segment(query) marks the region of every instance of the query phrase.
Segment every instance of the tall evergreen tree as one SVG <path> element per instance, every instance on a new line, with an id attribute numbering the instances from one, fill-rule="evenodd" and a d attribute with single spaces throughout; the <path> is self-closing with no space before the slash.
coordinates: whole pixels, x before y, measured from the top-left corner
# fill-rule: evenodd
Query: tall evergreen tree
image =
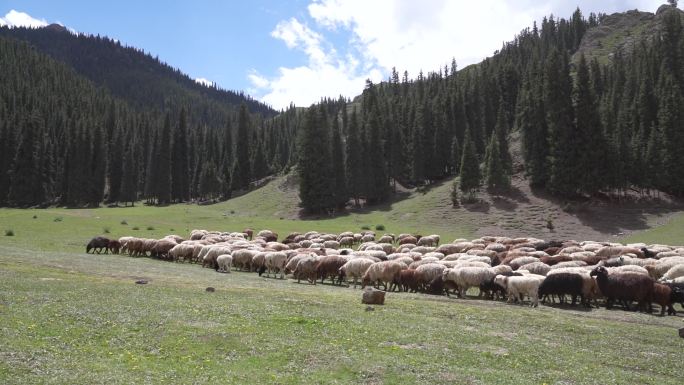
<path id="1" fill-rule="evenodd" d="M 171 202 L 171 188 L 172 184 L 171 171 L 171 154 L 169 150 L 171 147 L 171 126 L 169 113 L 167 113 L 164 119 L 164 123 L 160 134 L 155 153 L 154 166 L 155 173 L 154 177 L 155 185 L 154 189 L 158 204 L 167 204 Z"/>
<path id="2" fill-rule="evenodd" d="M 603 136 L 603 131 L 595 97 L 591 86 L 588 66 L 583 53 L 579 61 L 574 91 L 574 106 L 575 128 L 572 138 L 573 152 L 578 154 L 577 158 L 573 159 L 572 166 L 568 168 L 571 172 L 577 186 L 586 193 L 593 194 L 603 187 L 604 175 L 603 159 L 604 155 L 595 149 L 606 147 L 606 142 Z"/>
<path id="3" fill-rule="evenodd" d="M 249 137 L 249 133 L 250 121 L 248 111 L 246 105 L 243 103 L 240 107 L 238 122 L 237 134 L 235 142 L 235 161 L 231 175 L 232 190 L 243 190 L 248 188 L 251 179 L 250 172 L 250 160 Z"/>
<path id="4" fill-rule="evenodd" d="M 179 117 L 177 125 L 174 125 L 173 136 L 171 151 L 171 200 L 178 202 L 188 201 L 190 197 L 189 163 L 187 135 L 187 121 L 185 108 L 182 108 Z"/>
<path id="5" fill-rule="evenodd" d="M 506 162 L 503 155 L 501 153 L 501 148 L 499 144 L 499 140 L 497 135 L 491 135 L 489 144 L 488 144 L 485 155 L 484 170 L 485 182 L 488 188 L 494 191 L 500 191 L 506 189 L 510 186 L 510 174 L 506 168 Z"/>
<path id="6" fill-rule="evenodd" d="M 130 144 L 125 149 L 122 163 L 123 165 L 123 170 L 121 188 L 119 195 L 119 200 L 125 204 L 126 206 L 129 201 L 133 207 L 137 198 L 137 184 L 138 174 L 135 160 L 134 149 L 135 147 L 131 141 Z"/>
<path id="7" fill-rule="evenodd" d="M 300 182 L 299 189 L 299 194 L 302 208 L 309 213 L 325 213 L 335 207 L 332 174 L 330 163 L 330 144 L 323 109 L 312 105 L 305 114 L 303 124 L 300 128 L 298 146 L 299 156 L 298 169 Z"/>
<path id="8" fill-rule="evenodd" d="M 339 119 L 336 114 L 333 118 L 331 136 L 332 134 L 331 145 L 331 171 L 333 175 L 334 185 L 333 189 L 335 208 L 342 209 L 345 207 L 349 197 L 347 190 L 347 182 L 345 166 L 344 149 L 339 124 Z"/>
<path id="9" fill-rule="evenodd" d="M 544 95 L 547 127 L 549 131 L 550 163 L 551 167 L 549 185 L 552 192 L 561 195 L 574 195 L 577 191 L 576 181 L 579 180 L 582 170 L 578 171 L 575 165 L 578 157 L 583 155 L 578 150 L 574 131 L 572 102 L 571 97 L 571 82 L 567 65 L 564 55 L 556 50 L 552 50 L 546 60 L 544 74 Z"/>
<path id="10" fill-rule="evenodd" d="M 466 129 L 464 136 L 459 175 L 460 175 L 459 187 L 464 193 L 471 194 L 479 188 L 481 177 L 478 158 L 475 150 L 475 146 L 471 138 L 470 130 Z"/>
<path id="11" fill-rule="evenodd" d="M 368 182 L 366 192 L 366 197 L 367 203 L 372 204 L 378 203 L 387 199 L 389 195 L 389 180 L 382 143 L 380 130 L 381 126 L 379 119 L 379 112 L 376 104 L 367 117 L 368 147 L 369 162 L 367 164 L 366 171 L 368 175 Z"/>
<path id="12" fill-rule="evenodd" d="M 362 176 L 363 178 L 362 148 L 358 126 L 358 120 L 356 108 L 354 108 L 349 119 L 345 150 L 346 154 L 345 163 L 348 191 L 351 196 L 354 200 L 356 206 L 359 206 L 359 199 L 362 193 Z"/>
<path id="13" fill-rule="evenodd" d="M 26 207 L 44 202 L 45 197 L 45 193 L 42 188 L 42 182 L 40 178 L 40 152 L 38 137 L 40 139 L 43 128 L 43 121 L 37 111 L 33 111 L 27 118 L 25 129 L 23 131 L 15 155 L 12 169 L 10 173 L 11 181 L 9 190 L 8 199 L 11 205 L 22 207 Z"/>

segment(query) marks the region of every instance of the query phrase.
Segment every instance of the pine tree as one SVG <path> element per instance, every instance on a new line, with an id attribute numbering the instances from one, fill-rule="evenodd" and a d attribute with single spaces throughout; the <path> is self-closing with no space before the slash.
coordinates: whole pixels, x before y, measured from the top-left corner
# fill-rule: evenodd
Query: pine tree
<path id="1" fill-rule="evenodd" d="M 173 138 L 171 150 L 171 200 L 178 202 L 188 201 L 190 198 L 189 186 L 190 187 L 188 150 L 187 133 L 187 121 L 185 108 L 182 108 L 178 120 L 178 124 L 174 126 L 173 134 Z"/>
<path id="2" fill-rule="evenodd" d="M 118 124 L 115 105 L 112 103 L 109 109 L 109 113 L 104 127 L 107 139 L 109 142 L 107 146 L 108 150 L 108 154 L 106 166 L 107 172 L 107 178 L 108 192 L 107 201 L 111 203 L 119 201 L 119 196 L 122 174 L 122 157 L 123 145 L 121 129 Z"/>
<path id="3" fill-rule="evenodd" d="M 344 149 L 342 141 L 338 119 L 337 115 L 333 116 L 331 148 L 331 170 L 333 175 L 334 185 L 333 190 L 335 207 L 339 209 L 344 209 L 348 200 L 349 196 L 347 192 L 347 181 L 345 169 Z"/>
<path id="4" fill-rule="evenodd" d="M 155 187 L 154 189 L 158 204 L 167 204 L 171 202 L 171 187 L 172 183 L 171 168 L 171 154 L 169 150 L 171 147 L 171 126 L 169 113 L 167 113 L 164 119 L 164 123 L 156 150 L 155 155 L 154 164 L 155 174 L 154 178 L 155 182 Z"/>
<path id="5" fill-rule="evenodd" d="M 591 86 L 588 67 L 583 53 L 579 61 L 574 92 L 574 107 L 575 127 L 572 144 L 574 146 L 573 152 L 579 154 L 572 162 L 572 166 L 567 167 L 570 171 L 579 189 L 588 194 L 593 194 L 603 187 L 604 176 L 603 154 L 595 149 L 606 147 L 606 142 L 603 136 L 603 131 L 595 97 Z"/>
<path id="6" fill-rule="evenodd" d="M 367 117 L 368 147 L 369 162 L 366 163 L 366 170 L 368 174 L 368 181 L 366 193 L 366 199 L 369 204 L 381 203 L 389 197 L 389 181 L 382 143 L 380 130 L 381 124 L 379 120 L 379 111 L 375 105 Z"/>
<path id="7" fill-rule="evenodd" d="M 333 185 L 332 173 L 330 165 L 330 146 L 326 124 L 324 117 L 324 109 L 312 105 L 305 114 L 303 123 L 299 130 L 298 147 L 299 156 L 298 169 L 300 182 L 299 187 L 300 205 L 308 213 L 325 213 L 335 207 L 334 196 L 332 189 Z"/>
<path id="8" fill-rule="evenodd" d="M 661 134 L 663 147 L 662 156 L 664 180 L 667 181 L 665 188 L 671 193 L 678 196 L 684 196 L 684 163 L 681 156 L 682 148 L 684 148 L 684 115 L 682 108 L 684 102 L 680 88 L 673 77 L 666 73 L 663 76 L 660 97 L 660 103 L 658 113 L 658 127 Z"/>
<path id="9" fill-rule="evenodd" d="M 119 200 L 125 204 L 126 206 L 129 201 L 133 207 L 137 198 L 137 184 L 138 176 L 134 152 L 135 147 L 131 141 L 124 152 L 122 164 L 123 164 L 123 170 L 121 188 L 119 195 Z"/>
<path id="10" fill-rule="evenodd" d="M 254 179 L 259 179 L 263 178 L 269 174 L 270 170 L 264 153 L 262 141 L 257 139 L 254 148 L 255 148 L 252 161 L 252 171 L 251 173 Z"/>
<path id="11" fill-rule="evenodd" d="M 471 138 L 470 130 L 466 129 L 464 137 L 459 174 L 460 174 L 459 187 L 461 191 L 469 195 L 479 188 L 481 175 L 480 174 L 479 162 L 475 150 L 475 146 Z"/>
<path id="12" fill-rule="evenodd" d="M 530 185 L 533 187 L 545 187 L 549 177 L 548 172 L 549 167 L 548 160 L 548 141 L 546 129 L 546 122 L 544 118 L 544 111 L 535 97 L 529 79 L 526 79 L 523 83 L 521 94 L 518 99 L 517 116 L 517 125 L 520 131 L 522 140 L 522 147 L 526 173 L 530 179 Z"/>
<path id="13" fill-rule="evenodd" d="M 91 156 L 88 163 L 89 168 L 87 189 L 88 191 L 85 201 L 92 207 L 97 207 L 103 199 L 106 173 L 106 159 L 107 159 L 102 129 L 97 126 L 93 128 L 94 134 L 92 137 L 92 144 L 88 143 L 91 150 Z"/>
<path id="14" fill-rule="evenodd" d="M 13 206 L 26 207 L 44 202 L 45 195 L 41 188 L 39 154 L 40 149 L 38 139 L 42 131 L 43 121 L 37 111 L 33 111 L 27 119 L 25 127 L 21 135 L 14 159 L 12 169 L 10 173 L 11 180 L 8 196 L 9 204 Z"/>
<path id="15" fill-rule="evenodd" d="M 485 182 L 488 188 L 494 191 L 500 191 L 510 187 L 510 172 L 506 168 L 505 160 L 501 153 L 501 149 L 497 135 L 492 135 L 486 150 L 485 157 L 484 172 Z"/>
<path id="16" fill-rule="evenodd" d="M 202 167 L 200 174 L 199 187 L 199 194 L 201 198 L 206 199 L 212 200 L 217 196 L 220 191 L 221 186 L 217 171 L 216 166 L 213 162 L 209 161 L 204 163 Z"/>
<path id="17" fill-rule="evenodd" d="M 356 108 L 353 108 L 349 122 L 345 150 L 346 154 L 345 163 L 348 191 L 350 195 L 355 201 L 355 205 L 359 207 L 359 201 L 362 191 L 362 177 L 363 172 L 362 153 L 362 146 L 360 138 Z"/>
<path id="18" fill-rule="evenodd" d="M 251 180 L 250 171 L 249 131 L 250 123 L 249 115 L 246 105 L 243 103 L 240 107 L 238 121 L 237 135 L 235 142 L 235 161 L 231 175 L 232 190 L 243 190 L 249 188 L 249 184 Z"/>
<path id="19" fill-rule="evenodd" d="M 573 196 L 577 191 L 577 182 L 581 177 L 582 170 L 578 171 L 575 163 L 579 157 L 585 155 L 578 151 L 573 122 L 573 113 L 571 95 L 571 83 L 567 63 L 564 59 L 564 55 L 553 49 L 546 60 L 544 75 L 544 95 L 547 127 L 549 131 L 550 161 L 550 171 L 549 186 L 551 191 L 560 195 Z"/>

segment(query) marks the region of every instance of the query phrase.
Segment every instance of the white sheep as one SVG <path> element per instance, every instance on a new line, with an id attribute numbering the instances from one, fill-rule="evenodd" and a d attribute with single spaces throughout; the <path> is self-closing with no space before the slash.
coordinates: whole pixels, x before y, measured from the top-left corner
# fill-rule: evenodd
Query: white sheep
<path id="1" fill-rule="evenodd" d="M 521 266 L 520 268 L 528 271 L 531 273 L 546 276 L 549 271 L 551 270 L 551 266 L 548 265 L 542 262 L 536 261 L 538 262 L 534 262 Z"/>
<path id="2" fill-rule="evenodd" d="M 347 281 L 353 280 L 353 287 L 356 288 L 359 278 L 362 278 L 370 266 L 374 264 L 375 262 L 369 259 L 363 258 L 354 258 L 345 263 L 342 267 L 339 268 L 339 272 L 344 275 Z"/>
<path id="3" fill-rule="evenodd" d="M 218 256 L 216 260 L 218 265 L 218 269 L 217 271 L 221 272 L 230 273 L 231 272 L 232 256 L 228 254 L 222 254 Z"/>
<path id="4" fill-rule="evenodd" d="M 483 283 L 490 280 L 495 277 L 495 274 L 491 267 L 458 267 L 450 269 L 445 269 L 443 272 L 443 282 L 453 282 L 457 288 L 459 297 L 464 298 L 467 291 L 470 287 L 478 287 Z"/>
<path id="5" fill-rule="evenodd" d="M 265 256 L 264 266 L 267 272 L 267 276 L 270 276 L 271 272 L 273 272 L 274 278 L 279 271 L 280 274 L 280 278 L 284 280 L 285 274 L 285 267 L 287 263 L 287 255 L 283 252 L 268 252 Z"/>
<path id="6" fill-rule="evenodd" d="M 447 266 L 437 263 L 433 262 L 418 266 L 415 270 L 418 275 L 418 285 L 426 285 L 430 283 L 434 279 L 441 275 L 446 267 Z"/>
<path id="7" fill-rule="evenodd" d="M 674 266 L 667 271 L 660 279 L 661 280 L 673 280 L 677 278 L 682 277 L 684 276 L 684 264 L 680 264 Z"/>
<path id="8" fill-rule="evenodd" d="M 538 292 L 539 286 L 542 281 L 536 276 L 529 275 L 523 276 L 507 276 L 497 275 L 494 279 L 495 283 L 506 289 L 508 298 L 508 302 L 514 302 L 512 301 L 522 300 L 522 296 L 526 295 L 530 298 L 531 306 L 536 307 L 538 306 Z"/>

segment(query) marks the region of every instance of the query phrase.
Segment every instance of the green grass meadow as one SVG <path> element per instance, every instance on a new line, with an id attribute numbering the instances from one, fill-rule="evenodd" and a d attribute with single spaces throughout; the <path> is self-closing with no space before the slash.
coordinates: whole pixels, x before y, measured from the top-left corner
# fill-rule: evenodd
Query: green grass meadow
<path id="1" fill-rule="evenodd" d="M 360 302 L 361 290 L 327 285 L 298 284 L 291 280 L 261 278 L 253 273 L 220 274 L 200 266 L 124 256 L 84 254 L 84 245 L 93 235 L 157 237 L 172 233 L 184 236 L 193 228 L 229 231 L 270 228 L 282 234 L 312 230 L 336 232 L 383 224 L 388 232 L 439 233 L 444 239 L 471 238 L 477 228 L 464 217 L 463 225 L 446 227 L 429 210 L 443 197 L 447 184 L 372 212 L 356 212 L 333 219 L 296 220 L 289 218 L 291 199 L 273 183 L 250 194 L 211 206 L 177 205 L 161 208 L 138 205 L 129 208 L 0 210 L 0 384 L 431 384 L 682 384 L 684 340 L 677 336 L 677 329 L 684 326 L 682 315 L 666 317 L 614 310 L 549 307 L 532 308 L 496 302 L 389 292 L 386 304 L 369 311 Z M 682 244 L 684 216 L 679 215 L 660 227 L 630 236 L 629 241 Z M 145 286 L 133 283 L 139 279 L 150 281 Z M 204 291 L 209 286 L 216 288 L 214 294 Z"/>

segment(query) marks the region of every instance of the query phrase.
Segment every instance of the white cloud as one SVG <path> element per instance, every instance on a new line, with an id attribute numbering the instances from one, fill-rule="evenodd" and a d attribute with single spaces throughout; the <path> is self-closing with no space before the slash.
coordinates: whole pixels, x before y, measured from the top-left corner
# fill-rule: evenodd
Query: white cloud
<path id="1" fill-rule="evenodd" d="M 400 72 L 407 71 L 412 78 L 421 70 L 427 72 L 437 70 L 455 58 L 460 68 L 480 61 L 489 56 L 523 29 L 551 14 L 568 18 L 578 5 L 586 17 L 591 12 L 613 13 L 637 8 L 641 10 L 654 12 L 663 0 L 580 0 L 571 3 L 563 0 L 552 0 L 542 4 L 534 0 L 494 0 L 486 1 L 436 0 L 419 1 L 407 0 L 313 0 L 307 8 L 313 28 L 295 18 L 279 22 L 270 35 L 283 41 L 288 48 L 301 51 L 306 55 L 307 64 L 292 68 L 280 67 L 275 78 L 267 79 L 254 71 L 247 76 L 257 90 L 263 95 L 261 99 L 277 108 L 287 106 L 291 100 L 300 106 L 307 105 L 325 96 L 334 97 L 340 94 L 351 97 L 361 93 L 366 77 L 376 81 L 385 78 L 393 66 Z M 349 32 L 351 36 L 344 47 L 333 47 L 325 37 L 341 31 Z M 339 58 L 336 48 L 349 54 Z"/>
<path id="2" fill-rule="evenodd" d="M 13 9 L 7 13 L 4 17 L 0 18 L 0 26 L 19 27 L 23 27 L 38 28 L 47 26 L 48 22 L 44 19 L 38 19 L 34 18 L 26 13 L 17 11 Z"/>
<path id="3" fill-rule="evenodd" d="M 215 83 L 205 78 L 199 77 L 194 79 L 196 83 L 200 84 L 207 87 L 212 87 L 214 84 Z"/>
<path id="4" fill-rule="evenodd" d="M 285 67 L 278 68 L 277 75 L 271 79 L 266 78 L 255 70 L 250 71 L 247 76 L 253 87 L 249 91 L 255 94 L 263 94 L 260 99 L 276 108 L 285 108 L 292 102 L 299 106 L 306 106 L 318 101 L 325 96 L 335 97 L 340 95 L 351 96 L 358 94 L 363 87 L 367 78 L 377 81 L 382 80 L 382 73 L 375 69 L 360 71 L 359 66 L 359 60 L 351 54 L 340 57 L 335 49 L 319 34 L 295 18 L 291 18 L 277 24 L 271 34 L 274 38 L 282 40 L 288 48 L 300 51 L 306 55 L 307 63 L 293 68 Z"/>

